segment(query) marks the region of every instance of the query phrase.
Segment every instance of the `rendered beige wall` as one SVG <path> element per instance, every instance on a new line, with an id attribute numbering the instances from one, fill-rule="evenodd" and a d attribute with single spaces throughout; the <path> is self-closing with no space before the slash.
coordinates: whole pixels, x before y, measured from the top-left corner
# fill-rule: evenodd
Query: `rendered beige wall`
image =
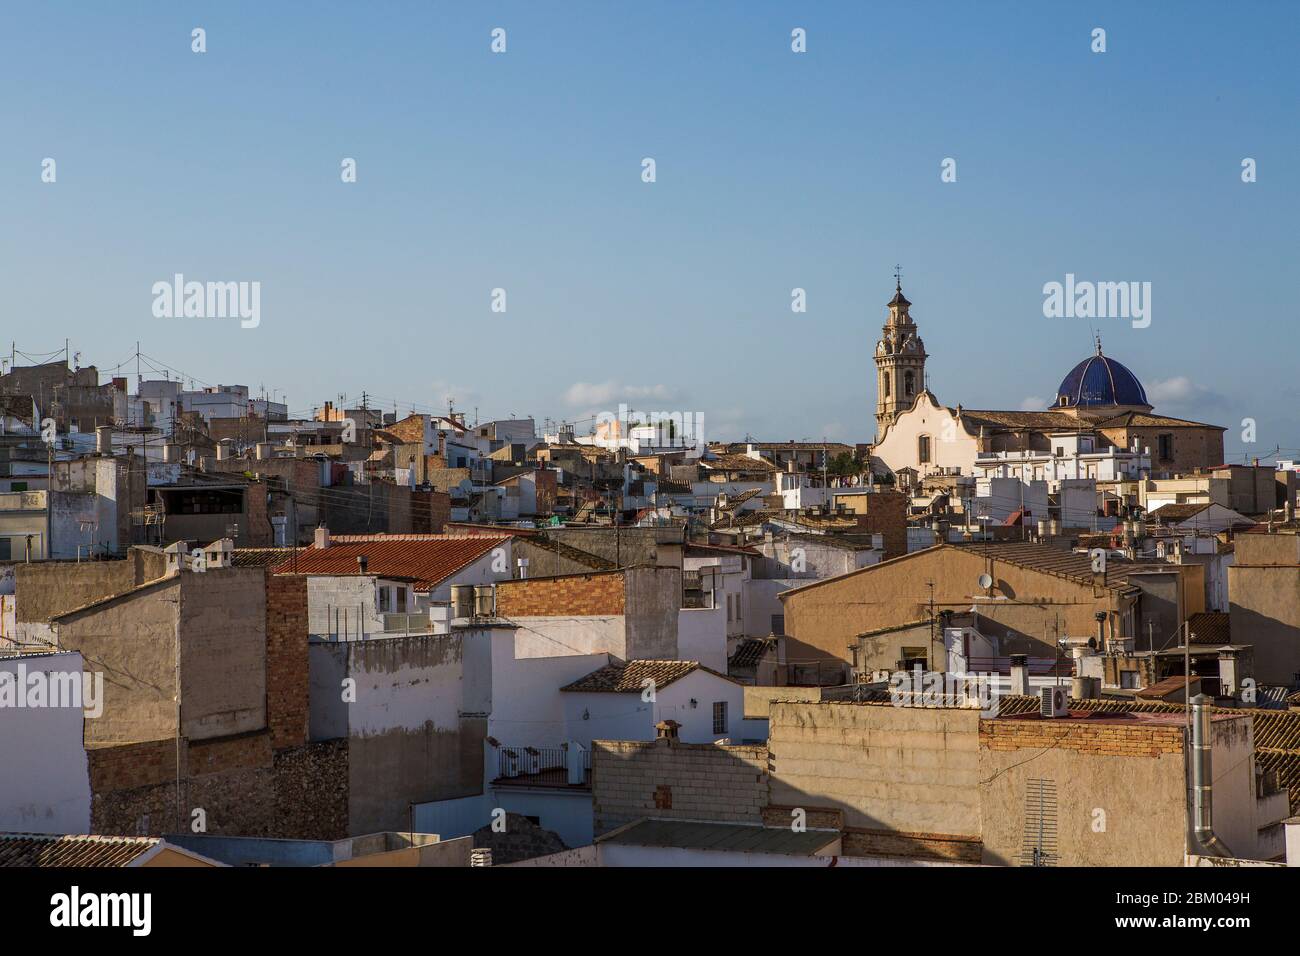
<path id="1" fill-rule="evenodd" d="M 774 702 L 771 707 L 769 749 L 772 768 L 771 803 L 780 805 L 842 809 L 845 826 L 953 836 L 979 836 L 980 830 L 978 783 L 978 711 L 903 707 L 832 702 L 816 703 Z"/>

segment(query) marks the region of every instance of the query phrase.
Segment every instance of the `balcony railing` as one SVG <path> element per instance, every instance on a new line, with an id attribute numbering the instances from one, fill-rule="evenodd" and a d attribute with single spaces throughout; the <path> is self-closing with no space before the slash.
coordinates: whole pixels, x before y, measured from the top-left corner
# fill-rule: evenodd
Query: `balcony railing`
<path id="1" fill-rule="evenodd" d="M 1051 658 L 1029 657 L 1027 661 L 1029 674 L 1033 676 L 1049 676 L 1072 677 L 1074 673 L 1074 661 L 1070 658 Z M 1010 676 L 1010 656 L 1000 656 L 998 657 L 972 657 L 967 660 L 967 672 L 984 672 Z"/>
<path id="2" fill-rule="evenodd" d="M 510 782 L 523 785 L 569 786 L 570 763 L 580 761 L 584 782 L 588 781 L 591 767 L 591 751 L 587 749 L 562 747 L 546 748 L 502 746 L 497 753 L 497 783 Z"/>

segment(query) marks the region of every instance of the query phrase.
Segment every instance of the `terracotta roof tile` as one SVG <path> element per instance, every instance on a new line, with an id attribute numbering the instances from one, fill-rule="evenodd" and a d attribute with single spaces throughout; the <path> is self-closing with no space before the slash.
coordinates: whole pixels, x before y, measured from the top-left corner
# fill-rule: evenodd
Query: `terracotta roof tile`
<path id="1" fill-rule="evenodd" d="M 1188 620 L 1188 632 L 1192 635 L 1191 644 L 1221 646 L 1231 643 L 1230 614 L 1221 612 L 1200 612 L 1190 616 Z"/>
<path id="2" fill-rule="evenodd" d="M 652 681 L 656 688 L 662 688 L 699 669 L 727 680 L 732 679 L 694 661 L 662 660 L 635 660 L 626 662 L 615 661 L 560 689 L 565 692 L 640 693 L 646 680 Z"/>
<path id="3" fill-rule="evenodd" d="M 709 470 L 718 471 L 735 471 L 772 472 L 776 470 L 775 466 L 766 460 L 750 457 L 746 455 L 725 453 L 716 455 L 714 459 L 700 458 L 699 465 Z"/>
<path id="4" fill-rule="evenodd" d="M 1193 503 L 1183 504 L 1167 503 L 1149 513 L 1148 518 L 1166 522 L 1181 522 L 1197 515 L 1209 508 L 1210 503 Z"/>
<path id="5" fill-rule="evenodd" d="M 160 842 L 159 838 L 76 835 L 64 835 L 16 834 L 0 834 L 0 867 L 125 867 Z"/>
<path id="6" fill-rule="evenodd" d="M 366 556 L 368 573 L 415 579 L 415 591 L 428 591 L 507 540 L 509 536 L 463 535 L 397 535 L 341 535 L 333 537 L 328 548 L 306 548 L 275 568 L 275 573 L 348 575 L 358 573 L 357 557 Z"/>

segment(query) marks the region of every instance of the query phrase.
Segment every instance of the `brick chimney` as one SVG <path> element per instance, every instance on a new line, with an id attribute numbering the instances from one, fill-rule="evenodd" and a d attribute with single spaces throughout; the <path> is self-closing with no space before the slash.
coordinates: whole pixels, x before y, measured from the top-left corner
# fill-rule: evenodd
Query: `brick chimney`
<path id="1" fill-rule="evenodd" d="M 680 725 L 677 721 L 670 719 L 666 719 L 656 724 L 656 741 L 662 741 L 668 745 L 678 742 Z"/>

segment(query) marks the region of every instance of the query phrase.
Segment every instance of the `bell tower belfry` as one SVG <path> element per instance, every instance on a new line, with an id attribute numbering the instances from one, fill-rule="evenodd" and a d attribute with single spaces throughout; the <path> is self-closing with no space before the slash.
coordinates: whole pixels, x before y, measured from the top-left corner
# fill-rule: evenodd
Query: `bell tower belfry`
<path id="1" fill-rule="evenodd" d="M 917 395 L 925 389 L 925 362 L 927 357 L 923 342 L 909 313 L 911 303 L 904 296 L 901 289 L 901 271 L 896 267 L 896 294 L 888 304 L 889 313 L 875 351 L 875 363 L 877 368 L 876 441 L 880 440 L 888 428 L 902 411 L 910 409 Z"/>

